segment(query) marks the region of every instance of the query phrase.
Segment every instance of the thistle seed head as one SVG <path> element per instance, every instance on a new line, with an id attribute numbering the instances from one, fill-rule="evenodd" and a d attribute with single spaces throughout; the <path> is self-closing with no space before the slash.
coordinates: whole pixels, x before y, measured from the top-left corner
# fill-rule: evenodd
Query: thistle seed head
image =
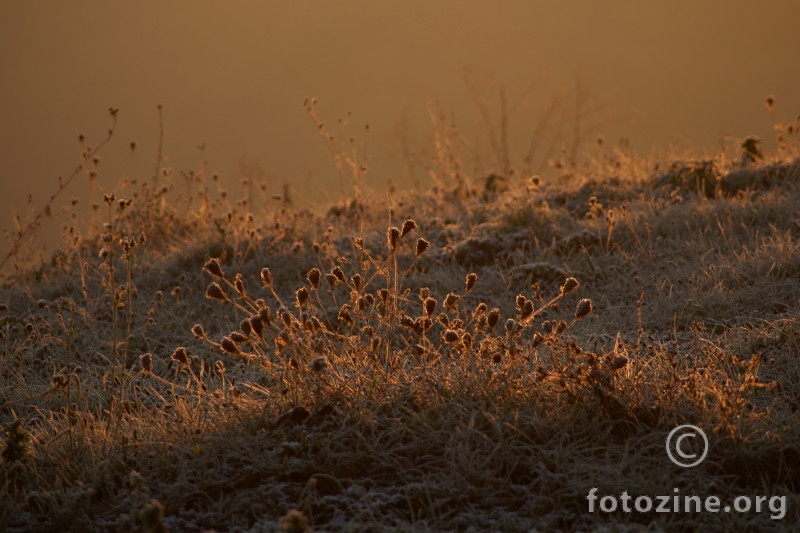
<path id="1" fill-rule="evenodd" d="M 390 252 L 395 251 L 400 237 L 400 231 L 396 226 L 392 226 L 388 228 L 386 236 L 387 236 L 387 245 Z"/>
<path id="2" fill-rule="evenodd" d="M 578 319 L 585 317 L 593 311 L 593 302 L 589 299 L 581 299 L 576 307 L 575 318 Z"/>
<path id="3" fill-rule="evenodd" d="M 151 374 L 153 370 L 153 358 L 152 354 L 148 352 L 140 355 L 140 363 L 144 372 L 147 374 Z"/>
<path id="4" fill-rule="evenodd" d="M 265 288 L 272 288 L 274 282 L 272 274 L 269 268 L 265 267 L 261 270 L 260 276 L 262 283 Z"/>
<path id="5" fill-rule="evenodd" d="M 171 359 L 183 365 L 189 365 L 190 363 L 189 355 L 187 349 L 184 347 L 178 347 L 172 352 Z"/>
<path id="6" fill-rule="evenodd" d="M 477 280 L 477 274 L 473 273 L 469 273 L 466 277 L 466 293 L 470 292 L 474 286 Z"/>
<path id="7" fill-rule="evenodd" d="M 216 282 L 213 282 L 208 285 L 206 292 L 206 297 L 210 299 L 214 299 L 222 301 L 227 301 L 227 297 L 221 288 Z"/>
<path id="8" fill-rule="evenodd" d="M 565 281 L 560 287 L 560 291 L 562 295 L 566 295 L 579 287 L 579 283 L 576 278 L 572 277 L 568 277 Z"/>
<path id="9" fill-rule="evenodd" d="M 315 267 L 310 270 L 307 275 L 307 279 L 314 290 L 318 289 L 320 284 L 321 278 L 321 271 Z"/>
<path id="10" fill-rule="evenodd" d="M 221 279 L 225 277 L 225 275 L 222 269 L 218 258 L 210 258 L 204 266 L 204 269 L 214 276 Z"/>
<path id="11" fill-rule="evenodd" d="M 415 221 L 409 218 L 404 223 L 401 230 L 401 234 L 400 237 L 403 237 L 413 230 L 416 229 L 417 225 Z"/>
<path id="12" fill-rule="evenodd" d="M 418 257 L 424 253 L 430 246 L 430 242 L 420 237 L 417 241 L 415 247 L 415 256 Z"/>

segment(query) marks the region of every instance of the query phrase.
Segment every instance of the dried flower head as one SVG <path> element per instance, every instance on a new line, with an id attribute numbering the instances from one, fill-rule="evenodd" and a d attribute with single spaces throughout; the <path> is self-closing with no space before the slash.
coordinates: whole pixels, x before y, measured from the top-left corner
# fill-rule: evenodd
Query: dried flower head
<path id="1" fill-rule="evenodd" d="M 578 319 L 585 317 L 593 311 L 593 302 L 589 299 L 581 299 L 576 307 L 575 318 Z"/>
<path id="2" fill-rule="evenodd" d="M 359 274 L 357 273 L 351 277 L 351 282 L 353 286 L 356 290 L 360 290 L 363 281 L 363 277 Z"/>
<path id="3" fill-rule="evenodd" d="M 537 347 L 544 339 L 544 337 L 538 332 L 534 332 L 533 337 L 532 345 L 533 347 Z"/>
<path id="4" fill-rule="evenodd" d="M 261 316 L 257 315 L 250 318 L 249 321 L 252 330 L 258 337 L 263 339 L 263 333 L 264 323 Z"/>
<path id="5" fill-rule="evenodd" d="M 627 357 L 619 355 L 615 357 L 610 361 L 610 365 L 612 370 L 616 370 L 620 369 L 626 365 L 629 361 Z"/>
<path id="6" fill-rule="evenodd" d="M 443 338 L 446 343 L 450 344 L 454 344 L 460 340 L 460 336 L 458 332 L 452 329 L 448 329 L 443 332 Z"/>
<path id="7" fill-rule="evenodd" d="M 431 297 L 429 297 L 424 300 L 423 304 L 423 308 L 425 313 L 428 317 L 432 316 L 434 312 L 437 305 L 437 301 Z"/>
<path id="8" fill-rule="evenodd" d="M 387 236 L 387 245 L 390 252 L 396 250 L 399 239 L 401 233 L 399 228 L 392 226 L 388 228 L 386 236 Z"/>
<path id="9" fill-rule="evenodd" d="M 248 341 L 248 337 L 242 333 L 238 331 L 232 331 L 229 336 L 234 343 L 239 344 L 243 343 L 247 341 Z"/>
<path id="10" fill-rule="evenodd" d="M 516 322 L 514 319 L 510 318 L 506 321 L 505 325 L 505 329 L 508 334 L 511 334 L 514 330 L 516 326 Z"/>
<path id="11" fill-rule="evenodd" d="M 260 275 L 263 286 L 267 288 L 273 288 L 273 277 L 271 271 L 267 266 L 261 269 Z"/>
<path id="12" fill-rule="evenodd" d="M 148 353 L 141 354 L 139 359 L 143 370 L 146 374 L 151 374 L 153 371 L 153 357 L 151 353 L 147 352 Z"/>
<path id="13" fill-rule="evenodd" d="M 560 287 L 560 291 L 562 295 L 566 295 L 579 287 L 579 283 L 576 278 L 572 277 L 568 277 L 565 281 Z"/>
<path id="14" fill-rule="evenodd" d="M 466 277 L 466 293 L 470 292 L 474 286 L 477 280 L 477 274 L 475 273 L 469 273 Z"/>
<path id="15" fill-rule="evenodd" d="M 243 281 L 241 274 L 237 273 L 235 277 L 234 284 L 234 286 L 238 294 L 242 296 L 246 296 L 246 293 Z"/>
<path id="16" fill-rule="evenodd" d="M 327 366 L 327 360 L 323 355 L 312 360 L 310 364 L 309 363 L 309 368 L 314 372 L 319 373 L 323 372 Z"/>
<path id="17" fill-rule="evenodd" d="M 500 308 L 494 308 L 488 313 L 487 321 L 489 328 L 494 328 L 500 318 Z"/>
<path id="18" fill-rule="evenodd" d="M 399 236 L 403 237 L 413 230 L 416 229 L 417 225 L 415 221 L 409 218 L 404 223 L 401 230 L 401 235 Z"/>
<path id="19" fill-rule="evenodd" d="M 346 284 L 346 278 L 344 272 L 341 267 L 337 266 L 333 268 L 331 272 L 340 283 L 345 284 Z"/>
<path id="20" fill-rule="evenodd" d="M 205 330 L 201 324 L 197 323 L 191 328 L 191 332 L 192 332 L 196 340 L 201 340 L 205 338 L 206 334 Z"/>
<path id="21" fill-rule="evenodd" d="M 454 311 L 457 311 L 457 305 L 461 297 L 453 293 L 448 293 L 445 298 L 444 304 L 443 304 L 446 309 Z"/>
<path id="22" fill-rule="evenodd" d="M 183 365 L 190 365 L 190 360 L 188 352 L 186 348 L 181 346 L 176 348 L 171 355 L 171 359 Z"/>
<path id="23" fill-rule="evenodd" d="M 216 282 L 213 282 L 208 285 L 206 292 L 206 297 L 210 299 L 214 299 L 222 301 L 227 301 L 227 297 L 221 288 Z"/>
<path id="24" fill-rule="evenodd" d="M 223 351 L 227 353 L 235 355 L 240 353 L 240 352 L 235 342 L 229 337 L 223 337 L 220 342 L 220 346 Z"/>
<path id="25" fill-rule="evenodd" d="M 214 276 L 220 278 L 224 278 L 225 275 L 222 269 L 218 258 L 211 258 L 204 264 L 204 269 L 210 273 Z"/>
<path id="26" fill-rule="evenodd" d="M 252 332 L 252 325 L 250 319 L 251 318 L 244 318 L 240 323 L 240 330 L 242 331 L 244 335 L 249 337 Z"/>
<path id="27" fill-rule="evenodd" d="M 321 271 L 315 267 L 310 270 L 307 274 L 307 279 L 314 290 L 318 289 L 320 284 L 321 278 Z"/>
<path id="28" fill-rule="evenodd" d="M 424 253 L 430 246 L 430 242 L 421 237 L 416 241 L 415 252 L 415 256 L 418 257 Z"/>
<path id="29" fill-rule="evenodd" d="M 295 296 L 296 300 L 296 304 L 298 308 L 302 307 L 309 299 L 309 290 L 305 287 L 301 287 L 296 290 Z"/>

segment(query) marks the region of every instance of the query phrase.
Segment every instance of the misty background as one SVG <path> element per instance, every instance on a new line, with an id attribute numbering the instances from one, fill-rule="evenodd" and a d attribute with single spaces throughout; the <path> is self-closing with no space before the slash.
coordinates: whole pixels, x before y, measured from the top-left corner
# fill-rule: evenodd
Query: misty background
<path id="1" fill-rule="evenodd" d="M 110 124 L 107 107 L 119 108 L 115 137 L 100 155 L 99 182 L 109 192 L 122 177 L 149 179 L 156 164 L 159 133 L 157 105 L 164 106 L 163 164 L 178 171 L 198 170 L 202 161 L 236 197 L 243 177 L 266 179 L 271 192 L 280 193 L 285 182 L 294 187 L 296 204 L 314 206 L 340 200 L 340 188 L 329 150 L 303 105 L 305 97 L 318 97 L 317 112 L 333 133 L 338 119 L 349 117 L 347 134 L 363 140 L 369 123 L 367 186 L 379 195 L 390 181 L 401 186 L 412 178 L 426 187 L 424 165 L 415 157 L 429 149 L 431 133 L 430 109 L 441 109 L 456 126 L 484 171 L 493 167 L 490 132 L 501 121 L 501 93 L 506 95 L 511 165 L 519 168 L 533 141 L 540 143 L 532 163 L 535 170 L 573 144 L 576 101 L 583 106 L 581 127 L 588 145 L 600 134 L 608 151 L 622 138 L 628 139 L 630 153 L 661 156 L 714 154 L 725 142 L 756 134 L 774 147 L 773 123 L 793 120 L 800 112 L 799 3 L 793 0 L 758 2 L 735 0 L 648 2 L 608 0 L 478 2 L 473 0 L 380 2 L 370 0 L 285 2 L 267 1 L 108 2 L 103 0 L 20 2 L 0 0 L 0 229 L 10 231 L 15 210 L 26 220 L 26 198 L 30 192 L 40 208 L 56 190 L 58 176 L 68 177 L 78 163 L 82 149 L 77 137 L 83 133 L 89 146 L 98 145 Z M 87 198 L 88 180 L 80 175 L 54 204 L 56 214 L 72 197 Z M 43 230 L 51 245 L 59 241 L 62 221 L 56 216 Z M 772 113 L 763 105 L 768 94 L 776 97 Z"/>

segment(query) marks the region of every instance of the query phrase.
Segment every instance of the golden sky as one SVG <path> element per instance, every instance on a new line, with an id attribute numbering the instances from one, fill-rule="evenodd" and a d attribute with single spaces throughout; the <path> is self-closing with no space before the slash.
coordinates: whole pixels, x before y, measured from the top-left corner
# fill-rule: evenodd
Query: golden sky
<path id="1" fill-rule="evenodd" d="M 305 96 L 317 96 L 321 118 L 331 123 L 351 112 L 354 135 L 363 137 L 363 124 L 371 124 L 369 183 L 377 189 L 404 177 L 398 132 L 402 123 L 411 148 L 422 149 L 430 132 L 427 103 L 438 101 L 479 153 L 488 154 L 488 137 L 473 96 L 488 96 L 493 121 L 499 119 L 499 91 L 502 86 L 514 107 L 508 122 L 512 141 L 512 164 L 519 165 L 536 122 L 555 97 L 567 111 L 578 79 L 597 98 L 593 116 L 606 140 L 630 137 L 632 149 L 644 154 L 673 145 L 699 152 L 717 150 L 725 136 L 742 137 L 753 133 L 769 139 L 773 120 L 789 121 L 800 113 L 800 44 L 797 33 L 800 1 L 723 0 L 654 2 L 629 0 L 523 1 L 396 1 L 132 1 L 44 1 L 0 3 L 0 176 L 5 192 L 0 201 L 0 228 L 10 228 L 10 209 L 23 207 L 28 191 L 43 201 L 55 190 L 56 176 L 69 174 L 79 159 L 78 134 L 84 131 L 90 143 L 98 143 L 108 125 L 107 106 L 120 108 L 115 141 L 101 154 L 101 182 L 110 189 L 122 175 L 148 178 L 156 158 L 158 104 L 165 106 L 165 153 L 176 170 L 197 169 L 203 142 L 209 171 L 216 171 L 233 186 L 243 177 L 242 160 L 260 165 L 278 192 L 280 182 L 290 182 L 314 201 L 339 199 L 328 151 L 302 106 Z M 66 192 L 64 200 L 86 194 L 85 180 Z M 769 93 L 778 101 L 773 117 L 762 104 Z M 140 145 L 132 158 L 127 151 L 131 139 Z"/>

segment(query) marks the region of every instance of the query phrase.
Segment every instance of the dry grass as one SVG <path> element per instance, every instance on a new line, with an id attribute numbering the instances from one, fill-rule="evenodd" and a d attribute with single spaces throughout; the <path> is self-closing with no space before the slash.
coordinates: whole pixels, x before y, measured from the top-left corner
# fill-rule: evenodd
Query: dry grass
<path id="1" fill-rule="evenodd" d="M 654 168 L 615 152 L 583 169 L 572 167 L 535 180 L 496 175 L 484 183 L 464 174 L 446 143 L 437 145 L 440 172 L 430 192 L 395 192 L 390 202 L 365 201 L 361 189 L 364 170 L 356 153 L 337 159 L 353 169 L 358 196 L 321 214 L 294 210 L 288 198 L 262 199 L 251 182 L 236 202 L 201 171 L 184 174 L 186 187 L 179 187 L 167 171 L 147 185 L 128 183 L 104 197 L 82 232 L 74 216 L 65 247 L 46 263 L 22 264 L 3 279 L 0 313 L 0 424 L 4 429 L 0 470 L 0 529 L 9 531 L 92 530 L 139 531 L 362 531 L 791 530 L 800 526 L 800 414 L 800 246 L 800 162 L 788 143 L 770 160 L 733 162 L 724 154 L 706 162 L 683 161 Z M 586 495 L 593 486 L 602 494 L 696 494 L 729 500 L 738 495 L 787 495 L 785 518 L 771 521 L 770 513 L 680 514 L 589 513 Z M 665 435 L 680 422 L 698 424 L 711 440 L 709 459 L 691 470 L 670 463 L 664 451 Z"/>

